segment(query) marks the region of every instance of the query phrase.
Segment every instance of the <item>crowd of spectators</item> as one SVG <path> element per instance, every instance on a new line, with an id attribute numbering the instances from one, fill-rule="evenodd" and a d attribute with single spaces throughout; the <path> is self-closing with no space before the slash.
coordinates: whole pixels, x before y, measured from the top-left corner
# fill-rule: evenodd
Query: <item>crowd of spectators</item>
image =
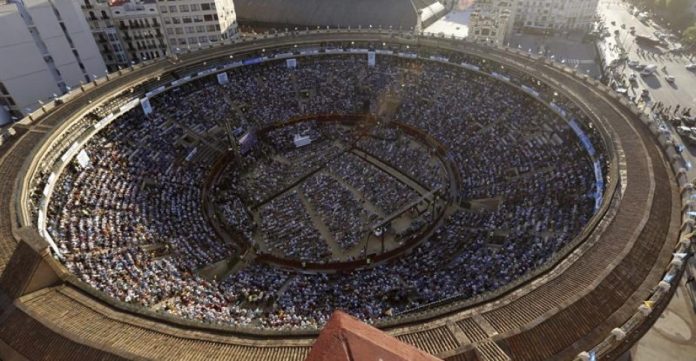
<path id="1" fill-rule="evenodd" d="M 371 136 L 361 138 L 356 145 L 361 149 L 383 160 L 403 173 L 414 179 L 428 190 L 433 190 L 444 187 L 446 179 L 446 170 L 440 161 L 431 154 L 431 150 L 420 144 L 403 134 L 401 134 L 394 140 L 387 140 L 376 138 Z"/>
<path id="2" fill-rule="evenodd" d="M 136 108 L 103 130 L 84 147 L 92 163 L 84 168 L 72 163 L 60 178 L 48 212 L 48 229 L 62 253 L 62 262 L 78 278 L 111 297 L 162 312 L 204 322 L 274 328 L 321 327 L 334 309 L 342 309 L 362 319 L 374 321 L 451 297 L 471 297 L 498 289 L 546 262 L 577 235 L 593 214 L 595 185 L 592 162 L 565 121 L 538 102 L 510 86 L 478 74 L 433 62 L 380 56 L 375 68 L 368 68 L 364 56 L 342 55 L 298 59 L 298 69 L 290 70 L 279 62 L 234 69 L 229 85 L 220 86 L 208 79 L 153 99 L 154 115 L 146 116 Z M 230 97 L 245 109 L 245 119 L 237 118 L 239 128 L 249 128 L 252 121 L 268 124 L 311 113 L 354 113 L 363 103 L 360 93 L 377 100 L 384 91 L 400 97 L 395 119 L 425 131 L 448 148 L 448 159 L 459 171 L 462 205 L 494 198 L 497 207 L 476 209 L 461 206 L 428 239 L 403 256 L 371 268 L 337 273 L 303 273 L 254 262 L 218 281 L 201 279 L 198 269 L 233 256 L 233 248 L 215 237 L 201 210 L 201 188 L 212 159 L 183 160 L 193 149 L 181 140 L 192 132 L 211 141 L 218 121 L 237 111 L 230 103 Z M 360 237 L 354 228 L 364 216 L 360 202 L 370 202 L 386 216 L 419 196 L 414 190 L 326 138 L 320 130 L 310 134 L 319 138 L 310 153 L 277 148 L 264 156 L 252 155 L 255 178 L 231 172 L 242 189 L 220 192 L 229 202 L 221 202 L 227 222 L 250 232 L 248 213 L 237 209 L 248 201 L 257 202 L 320 165 L 327 165 L 299 187 L 260 205 L 260 230 L 273 250 L 300 260 L 325 260 L 329 253 L 325 240 L 313 225 L 301 196 L 311 202 L 344 248 L 355 244 Z M 366 140 L 357 144 L 432 188 L 443 182 L 442 173 L 432 173 L 423 153 L 398 138 Z M 340 179 L 366 197 L 360 200 L 340 184 Z M 393 147 L 404 150 L 401 159 L 390 154 Z M 287 135 L 278 134 L 275 142 L 288 142 Z M 598 142 L 597 135 L 589 131 L 590 138 Z"/>
<path id="3" fill-rule="evenodd" d="M 264 235 L 264 243 L 270 252 L 276 252 L 285 257 L 306 261 L 321 261 L 329 257 L 330 253 L 326 241 L 315 227 L 308 212 L 302 203 L 300 196 L 295 189 L 274 199 L 262 207 L 260 213 L 261 223 L 260 228 Z"/>
<path id="4" fill-rule="evenodd" d="M 337 243 L 344 249 L 349 249 L 357 245 L 369 231 L 366 226 L 377 219 L 377 215 L 372 214 L 357 200 L 355 196 L 338 181 L 330 176 L 322 173 L 309 178 L 301 187 L 305 195 L 312 203 L 331 232 Z"/>

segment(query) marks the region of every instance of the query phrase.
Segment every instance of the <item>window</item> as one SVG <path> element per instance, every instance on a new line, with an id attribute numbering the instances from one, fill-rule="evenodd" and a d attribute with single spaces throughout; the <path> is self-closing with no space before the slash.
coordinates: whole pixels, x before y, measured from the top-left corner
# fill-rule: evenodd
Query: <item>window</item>
<path id="1" fill-rule="evenodd" d="M 181 4 L 183 5 L 179 5 L 179 11 L 182 12 L 189 12 L 189 6 L 185 4 Z"/>
<path id="2" fill-rule="evenodd" d="M 167 28 L 166 31 L 168 35 L 173 35 L 174 33 L 174 29 L 170 28 Z"/>
<path id="3" fill-rule="evenodd" d="M 210 34 L 209 39 L 211 42 L 215 42 L 218 41 L 218 37 L 215 35 L 211 35 Z"/>
<path id="4" fill-rule="evenodd" d="M 198 4 L 191 4 L 190 6 L 190 10 L 193 11 L 200 11 L 200 5 Z"/>
<path id="5" fill-rule="evenodd" d="M 206 29 L 208 32 L 212 32 L 216 31 L 215 26 L 213 25 L 207 25 Z"/>
<path id="6" fill-rule="evenodd" d="M 176 28 L 175 31 L 176 34 L 179 35 L 183 34 L 183 29 L 181 28 Z"/>
<path id="7" fill-rule="evenodd" d="M 172 23 L 175 24 L 181 24 L 181 20 L 177 17 L 172 17 Z"/>
<path id="8" fill-rule="evenodd" d="M 160 12 L 163 13 L 167 13 L 168 11 L 167 6 L 160 6 Z"/>
<path id="9" fill-rule="evenodd" d="M 186 33 L 191 34 L 195 32 L 195 28 L 192 26 L 188 26 L 186 28 L 185 27 Z"/>
<path id="10" fill-rule="evenodd" d="M 198 40 L 200 43 L 204 43 L 208 42 L 208 38 L 205 36 L 200 36 L 199 35 Z"/>
<path id="11" fill-rule="evenodd" d="M 213 21 L 213 16 L 211 15 L 204 15 L 204 20 L 207 21 Z"/>
<path id="12" fill-rule="evenodd" d="M 182 19 L 183 23 L 187 24 L 192 23 L 192 21 L 191 17 L 183 17 Z"/>
<path id="13" fill-rule="evenodd" d="M 169 7 L 169 11 L 172 13 L 176 13 L 177 11 L 177 7 L 174 5 L 170 5 Z"/>
<path id="14" fill-rule="evenodd" d="M 203 16 L 199 15 L 194 15 L 193 17 L 193 21 L 197 23 L 205 21 L 203 19 Z"/>
<path id="15" fill-rule="evenodd" d="M 211 8 L 209 4 L 205 3 L 203 4 L 201 4 L 201 9 L 205 11 L 211 10 Z"/>
<path id="16" fill-rule="evenodd" d="M 181 45 L 186 45 L 187 43 L 186 44 L 186 39 L 184 38 L 178 38 L 178 44 Z"/>
<path id="17" fill-rule="evenodd" d="M 189 44 L 196 44 L 197 42 L 197 38 L 195 37 L 190 37 L 188 38 Z"/>
<path id="18" fill-rule="evenodd" d="M 199 25 L 197 26 L 196 27 L 196 31 L 199 33 L 205 32 L 205 26 L 203 25 Z"/>
<path id="19" fill-rule="evenodd" d="M 170 17 L 164 17 L 164 23 L 167 24 L 171 24 L 172 22 Z"/>

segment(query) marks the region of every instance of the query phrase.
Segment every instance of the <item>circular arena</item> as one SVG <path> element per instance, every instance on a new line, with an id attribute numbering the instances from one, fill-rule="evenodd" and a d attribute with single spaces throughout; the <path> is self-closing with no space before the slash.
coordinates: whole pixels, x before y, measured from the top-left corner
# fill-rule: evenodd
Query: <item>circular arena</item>
<path id="1" fill-rule="evenodd" d="M 122 70 L 79 88 L 34 113 L 1 135 L 0 153 L 0 355 L 12 359 L 223 359 L 304 360 L 334 310 L 343 311 L 443 360 L 559 360 L 616 359 L 649 329 L 669 300 L 684 269 L 676 254 L 690 246 L 693 221 L 688 215 L 692 190 L 684 174 L 684 161 L 658 127 L 601 84 L 570 69 L 526 53 L 452 39 L 386 30 L 330 29 L 265 35 Z"/>

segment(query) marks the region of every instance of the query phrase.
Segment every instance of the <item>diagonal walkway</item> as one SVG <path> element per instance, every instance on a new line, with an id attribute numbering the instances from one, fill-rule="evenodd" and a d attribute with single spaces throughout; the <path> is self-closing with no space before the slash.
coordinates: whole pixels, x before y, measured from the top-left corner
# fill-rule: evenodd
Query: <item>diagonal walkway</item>
<path id="1" fill-rule="evenodd" d="M 319 232 L 331 251 L 333 258 L 340 258 L 343 252 L 342 248 L 340 247 L 332 233 L 322 219 L 312 204 L 300 189 L 297 189 L 297 193 L 304 207 L 311 219 L 314 227 Z"/>

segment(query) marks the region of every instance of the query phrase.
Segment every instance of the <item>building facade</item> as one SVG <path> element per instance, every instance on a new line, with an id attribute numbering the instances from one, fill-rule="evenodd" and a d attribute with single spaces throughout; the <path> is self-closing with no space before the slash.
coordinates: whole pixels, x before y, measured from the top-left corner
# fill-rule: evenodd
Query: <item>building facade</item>
<path id="1" fill-rule="evenodd" d="M 553 32 L 574 31 L 589 31 L 596 18 L 598 4 L 598 0 L 519 0 L 518 9 L 515 18 L 515 26 L 523 30 L 548 34 Z"/>
<path id="2" fill-rule="evenodd" d="M 232 0 L 157 0 L 167 41 L 170 51 L 174 53 L 206 47 L 238 36 L 238 29 L 235 8 Z"/>
<path id="3" fill-rule="evenodd" d="M 130 61 L 125 51 L 119 35 L 117 27 L 114 24 L 112 17 L 110 3 L 106 0 L 81 0 L 81 6 L 83 13 L 101 53 L 107 68 L 111 71 L 117 70 L 119 66 L 126 66 Z"/>
<path id="4" fill-rule="evenodd" d="M 238 34 L 235 9 L 232 0 L 80 0 L 84 15 L 87 20 L 107 66 L 112 71 L 143 61 L 157 58 L 186 50 L 193 50 L 226 40 L 236 38 Z"/>
<path id="5" fill-rule="evenodd" d="M 0 117 L 6 120 L 13 117 L 17 119 L 40 106 L 38 101 L 47 101 L 66 92 L 82 83 L 91 81 L 94 77 L 104 75 L 106 68 L 94 39 L 77 3 L 72 0 L 0 0 L 0 72 Z"/>
<path id="6" fill-rule="evenodd" d="M 478 0 L 474 5 L 469 21 L 469 37 L 472 41 L 492 43 L 498 45 L 503 45 L 505 40 L 512 32 L 517 2 L 514 0 Z"/>
<path id="7" fill-rule="evenodd" d="M 158 58 L 168 54 L 168 45 L 164 36 L 164 29 L 158 11 L 158 7 L 155 0 L 133 0 L 129 1 L 112 2 L 111 13 L 120 38 L 122 42 L 124 51 L 131 62 L 136 62 Z"/>

